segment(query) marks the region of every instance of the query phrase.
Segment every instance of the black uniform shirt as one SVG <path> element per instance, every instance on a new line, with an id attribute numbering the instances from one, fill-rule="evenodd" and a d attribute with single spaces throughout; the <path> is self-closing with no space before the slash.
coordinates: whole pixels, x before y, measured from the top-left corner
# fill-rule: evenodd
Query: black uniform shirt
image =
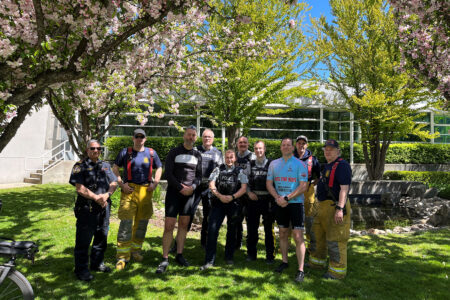
<path id="1" fill-rule="evenodd" d="M 117 178 L 112 171 L 109 163 L 98 160 L 96 163 L 88 158 L 75 163 L 73 167 L 71 175 L 69 181 L 69 183 L 75 186 L 77 183 L 83 185 L 97 195 L 105 193 L 109 190 L 110 183 L 117 181 Z M 83 198 L 80 194 L 77 198 Z"/>
<path id="2" fill-rule="evenodd" d="M 333 165 L 339 158 L 331 163 L 325 164 L 324 168 L 317 186 L 317 197 L 319 201 L 332 200 L 339 201 L 340 185 L 350 185 L 352 178 L 352 171 L 350 166 L 348 162 L 344 160 L 339 162 L 335 171 L 333 185 L 330 191 L 334 195 L 335 199 L 331 199 L 328 194 L 329 187 L 328 186 Z"/>

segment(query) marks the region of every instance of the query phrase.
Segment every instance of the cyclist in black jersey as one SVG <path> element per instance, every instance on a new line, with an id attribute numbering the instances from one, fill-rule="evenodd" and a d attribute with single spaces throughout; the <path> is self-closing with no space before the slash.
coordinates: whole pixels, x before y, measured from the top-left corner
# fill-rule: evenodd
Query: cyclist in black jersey
<path id="1" fill-rule="evenodd" d="M 190 266 L 182 254 L 193 205 L 194 199 L 194 192 L 201 182 L 202 178 L 202 158 L 200 153 L 193 148 L 197 137 L 196 126 L 189 126 L 185 131 L 183 137 L 185 143 L 169 151 L 166 159 L 165 172 L 164 174 L 167 180 L 168 184 L 165 201 L 165 220 L 164 231 L 162 240 L 163 248 L 163 259 L 157 268 L 156 273 L 164 273 L 169 265 L 168 256 L 173 237 L 173 232 L 178 215 L 177 248 L 176 262 L 182 266 Z"/>

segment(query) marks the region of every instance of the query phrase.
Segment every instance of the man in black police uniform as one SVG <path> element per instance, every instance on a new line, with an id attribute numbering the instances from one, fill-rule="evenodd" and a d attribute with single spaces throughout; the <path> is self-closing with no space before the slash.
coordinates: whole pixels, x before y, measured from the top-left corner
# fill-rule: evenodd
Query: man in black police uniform
<path id="1" fill-rule="evenodd" d="M 254 151 L 256 159 L 250 161 L 250 167 L 249 182 L 247 190 L 247 194 L 249 198 L 247 209 L 247 261 L 253 261 L 257 259 L 257 245 L 259 236 L 258 231 L 260 223 L 260 217 L 263 216 L 263 222 L 265 235 L 266 261 L 269 265 L 274 262 L 274 242 L 273 223 L 274 225 L 276 202 L 267 190 L 266 183 L 267 173 L 271 160 L 267 159 L 265 155 L 266 147 L 264 141 L 257 141 L 254 145 Z"/>
<path id="2" fill-rule="evenodd" d="M 117 187 L 117 179 L 111 169 L 110 164 L 99 159 L 101 148 L 99 142 L 95 140 L 90 140 L 87 144 L 87 152 L 88 158 L 77 162 L 73 167 L 69 182 L 76 187 L 78 195 L 75 205 L 74 211 L 77 219 L 76 226 L 76 239 L 74 252 L 75 262 L 75 273 L 78 279 L 84 281 L 89 281 L 93 279 L 93 275 L 89 271 L 88 267 L 89 263 L 89 246 L 93 237 L 93 243 L 90 255 L 90 269 L 94 271 L 107 272 L 112 270 L 103 263 L 104 254 L 107 246 L 107 238 L 109 226 L 110 208 L 111 201 L 110 196 Z"/>
<path id="3" fill-rule="evenodd" d="M 238 151 L 236 153 L 236 161 L 235 165 L 241 168 L 246 176 L 248 177 L 250 171 L 250 160 L 256 159 L 254 153 L 248 150 L 249 146 L 249 142 L 247 137 L 242 136 L 237 139 L 237 147 Z M 248 201 L 248 195 L 244 195 L 240 198 L 241 206 L 241 210 L 237 227 L 236 234 L 236 249 L 240 249 L 242 244 L 243 234 L 243 227 L 242 223 L 247 214 L 246 212 L 246 208 Z"/>

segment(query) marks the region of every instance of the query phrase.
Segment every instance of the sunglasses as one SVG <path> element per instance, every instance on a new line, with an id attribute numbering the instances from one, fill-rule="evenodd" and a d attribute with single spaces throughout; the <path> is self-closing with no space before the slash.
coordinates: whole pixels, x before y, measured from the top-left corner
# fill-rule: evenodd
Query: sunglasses
<path id="1" fill-rule="evenodd" d="M 143 139 L 146 137 L 142 135 L 136 135 L 135 138 L 138 139 Z"/>
<path id="2" fill-rule="evenodd" d="M 101 147 L 90 147 L 90 150 L 94 151 L 95 150 L 101 151 Z"/>

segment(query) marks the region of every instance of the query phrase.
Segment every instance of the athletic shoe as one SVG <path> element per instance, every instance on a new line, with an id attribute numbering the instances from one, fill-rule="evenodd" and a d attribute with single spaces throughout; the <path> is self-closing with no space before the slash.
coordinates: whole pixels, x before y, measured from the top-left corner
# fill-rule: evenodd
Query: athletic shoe
<path id="1" fill-rule="evenodd" d="M 226 259 L 225 263 L 228 265 L 234 265 L 234 263 L 233 259 Z"/>
<path id="2" fill-rule="evenodd" d="M 118 270 L 119 271 L 124 269 L 126 265 L 126 261 L 122 260 L 118 260 L 116 264 L 116 270 Z"/>
<path id="3" fill-rule="evenodd" d="M 267 258 L 266 260 L 266 264 L 271 265 L 275 262 L 273 258 Z"/>
<path id="4" fill-rule="evenodd" d="M 189 262 L 184 258 L 182 254 L 177 254 L 175 258 L 176 262 L 181 266 L 187 267 L 190 266 Z"/>
<path id="5" fill-rule="evenodd" d="M 298 271 L 295 277 L 295 281 L 299 283 L 303 282 L 304 281 L 304 277 L 305 275 L 303 271 Z"/>
<path id="6" fill-rule="evenodd" d="M 161 274 L 165 272 L 169 264 L 168 260 L 163 260 L 158 266 L 156 272 L 156 274 Z"/>
<path id="7" fill-rule="evenodd" d="M 86 272 L 78 274 L 76 274 L 77 279 L 83 281 L 87 282 L 91 281 L 94 277 L 89 271 L 86 271 Z"/>
<path id="8" fill-rule="evenodd" d="M 247 255 L 246 260 L 248 262 L 255 261 L 258 259 L 256 257 L 248 256 Z"/>
<path id="9" fill-rule="evenodd" d="M 274 271 L 274 272 L 281 273 L 289 266 L 288 263 L 282 262 Z"/>
<path id="10" fill-rule="evenodd" d="M 102 262 L 98 267 L 92 268 L 90 269 L 93 271 L 101 272 L 105 273 L 109 273 L 111 272 L 111 268 L 107 266 Z"/>
<path id="11" fill-rule="evenodd" d="M 133 259 L 137 262 L 142 262 L 144 258 L 140 253 L 141 252 L 132 252 L 131 255 Z"/>
<path id="12" fill-rule="evenodd" d="M 214 265 L 211 263 L 206 263 L 206 264 L 200 267 L 200 271 L 202 271 L 212 268 Z"/>

